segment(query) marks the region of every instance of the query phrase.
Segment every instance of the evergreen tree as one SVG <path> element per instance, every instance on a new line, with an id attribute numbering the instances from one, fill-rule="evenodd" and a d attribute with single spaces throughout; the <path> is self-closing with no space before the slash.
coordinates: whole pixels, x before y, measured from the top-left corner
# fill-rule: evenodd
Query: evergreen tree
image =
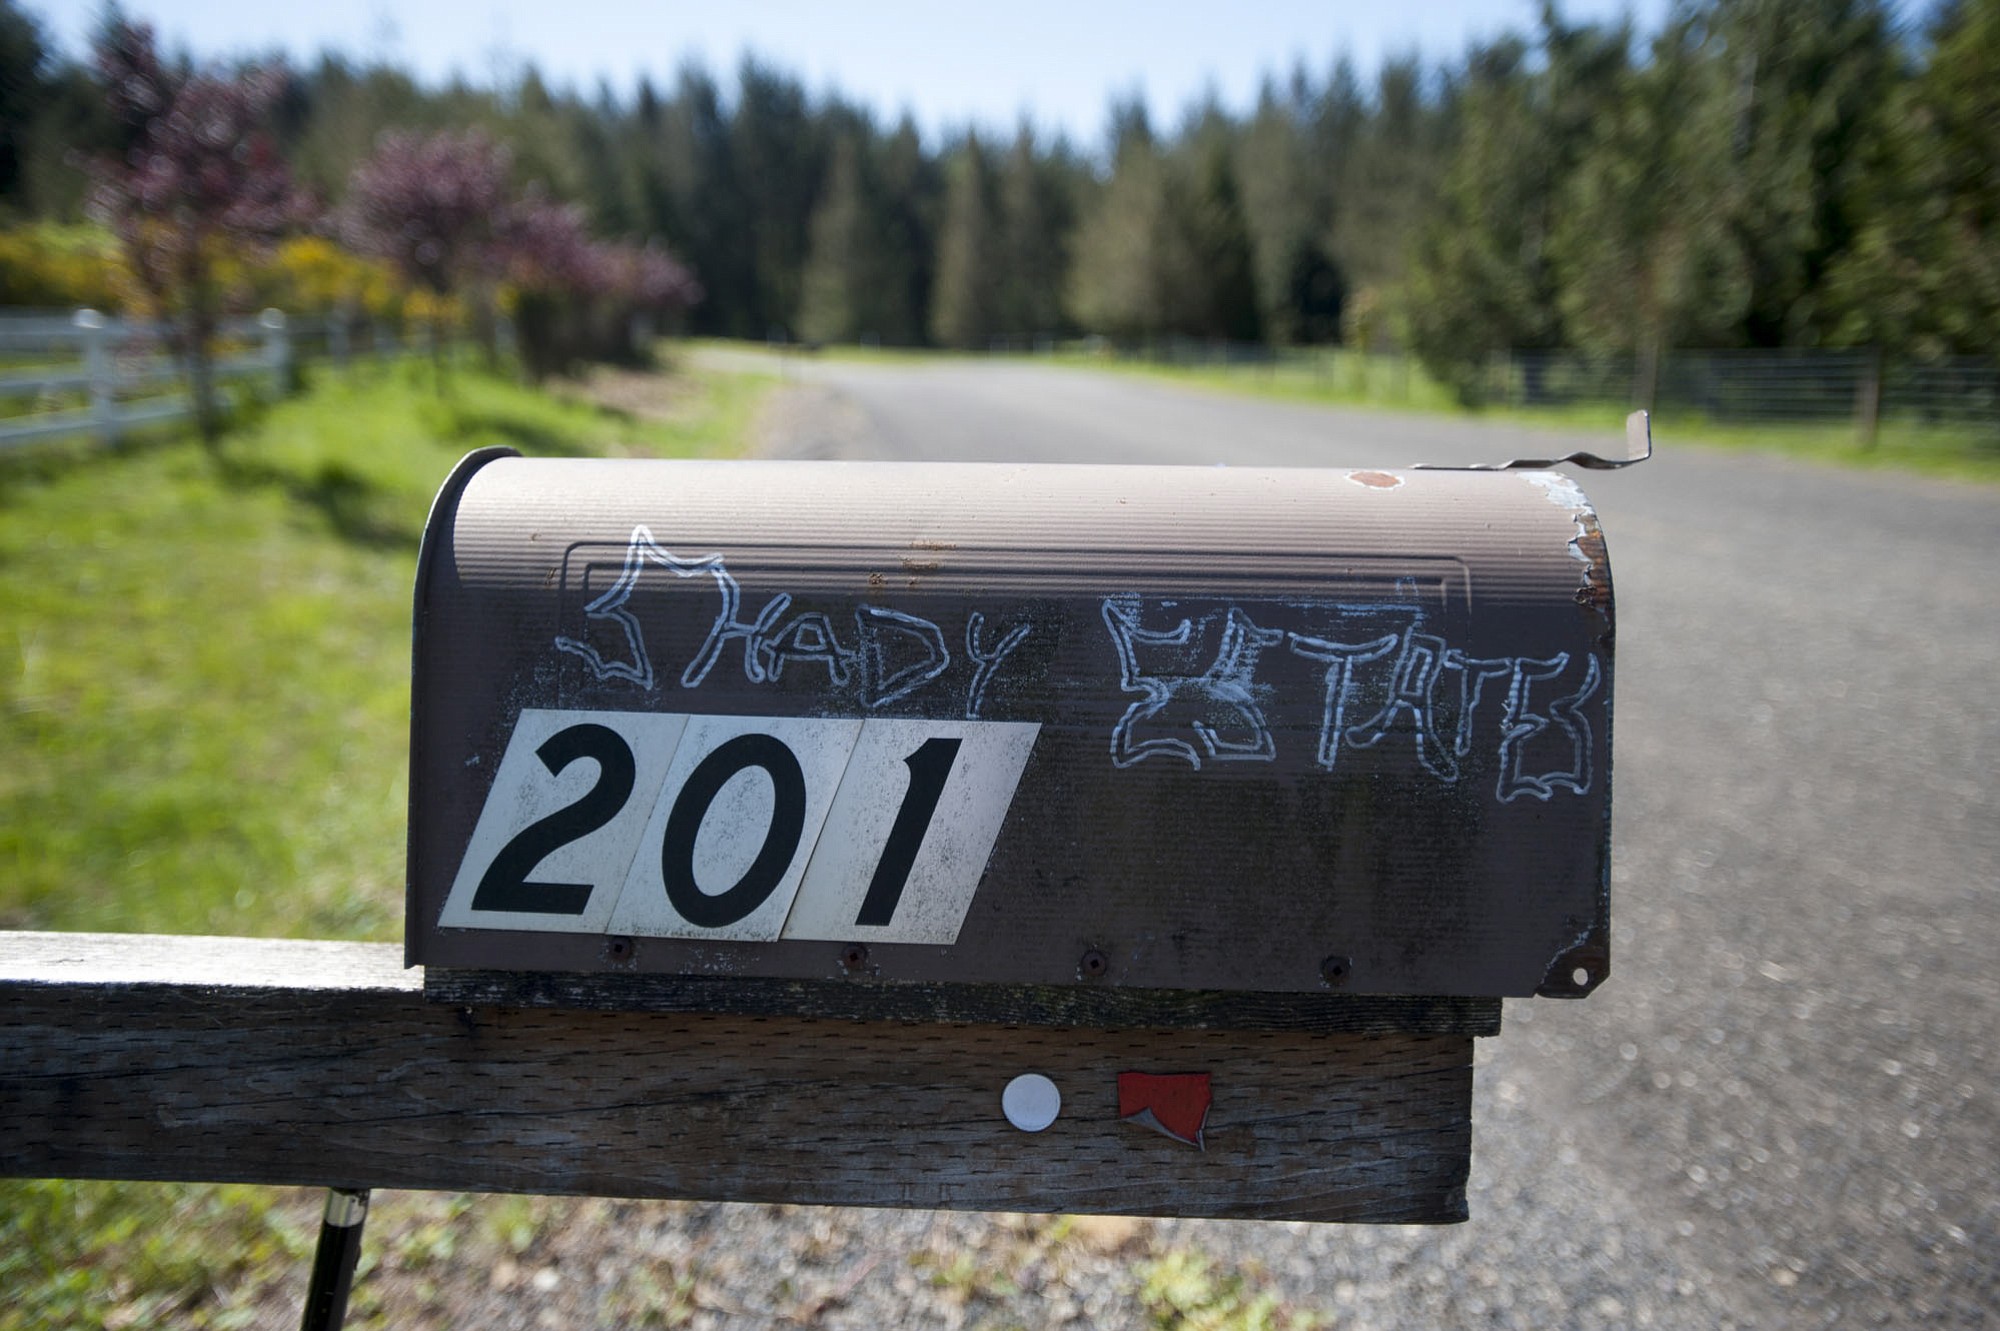
<path id="1" fill-rule="evenodd" d="M 920 345 L 927 340 L 937 234 L 942 208 L 943 182 L 936 160 L 926 153 L 914 123 L 906 113 L 895 130 L 877 145 L 875 156 L 882 232 L 878 252 L 881 261 L 878 330 L 883 342 L 892 345 Z"/>
<path id="2" fill-rule="evenodd" d="M 1261 334 L 1257 286 L 1253 272 L 1251 248 L 1227 136 L 1217 133 L 1196 144 L 1191 169 L 1173 216 L 1188 232 L 1183 250 L 1192 261 L 1185 270 L 1168 275 L 1178 294 L 1174 331 L 1235 342 L 1257 341 Z"/>
<path id="3" fill-rule="evenodd" d="M 865 150 L 856 134 L 843 135 L 836 144 L 826 185 L 811 221 L 809 254 L 802 281 L 802 301 L 798 319 L 800 337 L 812 342 L 856 342 L 869 335 L 879 338 L 884 292 L 883 228 L 863 168 Z"/>
<path id="4" fill-rule="evenodd" d="M 1235 164 L 1242 188 L 1242 211 L 1251 252 L 1259 319 L 1270 342 L 1281 345 L 1304 340 L 1305 318 L 1296 284 L 1317 246 L 1324 206 L 1323 191 L 1306 163 L 1299 104 L 1283 100 L 1268 80 L 1261 91 L 1257 109 L 1241 138 Z"/>
<path id="5" fill-rule="evenodd" d="M 1331 198 L 1324 246 L 1346 291 L 1399 289 L 1407 280 L 1413 236 L 1436 211 L 1438 187 L 1449 155 L 1450 131 L 1457 107 L 1447 107 L 1427 92 L 1428 76 L 1416 57 L 1385 60 L 1379 72 L 1371 101 L 1363 96 L 1351 69 L 1339 65 L 1321 98 L 1313 134 Z"/>
<path id="6" fill-rule="evenodd" d="M 1561 190 L 1550 247 L 1561 278 L 1559 308 L 1567 338 L 1583 348 L 1641 352 L 1649 376 L 1640 391 L 1649 398 L 1659 354 L 1668 347 L 1729 341 L 1741 324 L 1748 287 L 1712 185 L 1728 171 L 1727 101 L 1717 93 L 1716 67 L 1700 51 L 1700 18 L 1685 12 L 1672 18 L 1652 46 L 1650 63 L 1623 71 L 1612 102 L 1588 129 L 1589 143 Z"/>
<path id="7" fill-rule="evenodd" d="M 380 64 L 359 69 L 337 56 L 324 56 L 317 66 L 297 79 L 304 86 L 305 118 L 286 142 L 286 151 L 302 183 L 324 199 L 339 199 L 353 170 L 370 155 L 387 132 L 440 131 L 450 126 L 441 106 L 406 73 Z"/>
<path id="8" fill-rule="evenodd" d="M 941 346 L 984 349 L 1000 327 L 1000 235 L 996 220 L 994 180 L 978 135 L 970 134 L 959 149 L 949 168 L 930 320 L 931 335 Z"/>
<path id="9" fill-rule="evenodd" d="M 650 149 L 648 227 L 690 263 L 708 295 L 692 312 L 691 329 L 702 334 L 762 339 L 771 326 L 761 318 L 752 220 L 745 173 L 734 148 L 735 134 L 715 80 L 698 65 L 683 67 Z"/>
<path id="10" fill-rule="evenodd" d="M 1930 29 L 1928 59 L 1915 78 L 1895 91 L 1885 132 L 1866 166 L 1866 216 L 1854 244 L 1829 275 L 1830 298 L 1841 341 L 1878 345 L 1898 356 L 1921 358 L 2000 352 L 2000 142 L 2000 0 L 1959 0 L 1939 10 Z"/>
<path id="11" fill-rule="evenodd" d="M 555 197 L 567 201 L 583 201 L 587 196 L 583 161 L 575 133 L 576 119 L 569 96 L 560 96 L 548 87 L 531 61 L 524 66 L 500 125 L 489 132 L 508 145 L 513 156 L 516 183 L 537 182 Z"/>
<path id="12" fill-rule="evenodd" d="M 1629 34 L 1624 28 L 1566 27 L 1552 10 L 1544 10 L 1540 69 L 1531 69 L 1524 46 L 1511 39 L 1476 55 L 1462 99 L 1461 133 L 1443 184 L 1439 206 L 1420 236 L 1409 287 L 1411 340 L 1428 366 L 1467 400 L 1478 397 L 1484 362 L 1495 352 L 1563 346 L 1555 233 L 1562 195 L 1598 124 L 1613 108 L 1627 61 Z"/>
<path id="13" fill-rule="evenodd" d="M 1748 283 L 1740 337 L 1752 346 L 1796 345 L 1821 339 L 1835 320 L 1819 288 L 1828 271 L 1850 244 L 1860 226 L 1865 162 L 1878 130 L 1894 69 L 1889 23 L 1879 0 L 1718 0 L 1706 16 L 1708 46 L 1728 83 L 1730 155 L 1721 173 L 1700 183 L 1715 192 Z"/>
<path id="14" fill-rule="evenodd" d="M 32 15 L 16 8 L 10 0 L 0 0 L 0 211 L 20 210 L 24 192 L 24 166 L 31 138 L 30 126 L 47 94 L 48 49 L 41 28 Z"/>
<path id="15" fill-rule="evenodd" d="M 1537 149 L 1525 49 L 1516 41 L 1486 50 L 1464 94 L 1461 137 L 1442 184 L 1439 205 L 1417 240 L 1408 288 L 1411 345 L 1432 372 L 1450 383 L 1464 401 L 1478 398 L 1481 368 L 1492 353 L 1520 346 L 1550 345 L 1555 339 L 1553 286 L 1539 255 L 1539 220 L 1547 216 L 1546 180 L 1526 169 Z"/>
<path id="16" fill-rule="evenodd" d="M 998 307 L 998 325 L 1003 332 L 1024 342 L 1054 333 L 1063 325 L 1062 290 L 1068 262 L 1065 239 L 1073 223 L 1073 203 L 1065 173 L 1068 165 L 1060 152 L 1042 153 L 1029 127 L 1023 124 L 999 174 L 998 201 L 1001 232 Z"/>
<path id="17" fill-rule="evenodd" d="M 1192 269 L 1193 257 L 1185 253 L 1185 232 L 1173 215 L 1166 166 L 1141 120 L 1125 125 L 1112 175 L 1081 219 L 1073 245 L 1073 260 L 1068 293 L 1069 311 L 1083 329 L 1124 341 L 1143 340 L 1170 331 L 1169 290 L 1175 273 Z"/>
<path id="18" fill-rule="evenodd" d="M 728 125 L 727 146 L 732 171 L 740 183 L 744 231 L 730 242 L 747 248 L 751 283 L 751 318 L 762 332 L 790 336 L 790 324 L 800 308 L 811 215 L 820 190 L 827 153 L 801 83 L 748 56 L 740 67 L 736 105 Z"/>
<path id="19" fill-rule="evenodd" d="M 628 183 L 627 154 L 623 140 L 627 115 L 607 83 L 600 85 L 595 103 L 587 106 L 574 100 L 564 103 L 564 117 L 578 162 L 579 189 L 578 201 L 585 204 L 599 233 L 625 237 L 645 231 Z"/>

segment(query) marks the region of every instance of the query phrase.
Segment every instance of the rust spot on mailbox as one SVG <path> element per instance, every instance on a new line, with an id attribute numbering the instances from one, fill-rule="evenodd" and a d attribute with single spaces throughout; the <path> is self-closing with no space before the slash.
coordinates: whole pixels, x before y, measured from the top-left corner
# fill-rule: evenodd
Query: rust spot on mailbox
<path id="1" fill-rule="evenodd" d="M 976 465 L 527 460 L 489 449 L 462 462 L 432 509 L 416 592 L 407 954 L 436 968 L 855 983 L 841 948 L 865 948 L 867 985 L 1000 986 L 1305 996 L 1333 1004 L 1377 996 L 1579 995 L 1607 972 L 1613 601 L 1603 538 L 1581 492 L 1554 474 L 1298 471 Z M 1079 967 L 1076 939 L 1117 941 L 1099 975 Z M 1552 966 L 1587 955 L 1589 984 Z M 1332 994 L 1324 959 L 1344 959 Z"/>
<path id="2" fill-rule="evenodd" d="M 1604 536 L 1593 514 L 1580 524 L 1582 528 L 1573 542 L 1586 561 L 1583 583 L 1574 595 L 1579 604 L 1609 619 L 1612 613 L 1612 594 L 1608 558 Z"/>
<path id="3" fill-rule="evenodd" d="M 1398 488 L 1403 484 L 1402 478 L 1396 475 L 1379 471 L 1364 471 L 1349 472 L 1348 479 L 1356 484 L 1369 488 L 1386 490 Z"/>

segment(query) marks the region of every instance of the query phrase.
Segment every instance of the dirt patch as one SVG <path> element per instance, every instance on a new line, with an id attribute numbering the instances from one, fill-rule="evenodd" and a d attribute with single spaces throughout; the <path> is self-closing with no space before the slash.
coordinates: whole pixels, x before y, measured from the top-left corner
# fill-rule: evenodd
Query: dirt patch
<path id="1" fill-rule="evenodd" d="M 664 421 L 680 419 L 689 414 L 699 400 L 699 392 L 684 375 L 658 370 L 646 370 L 594 365 L 581 380 L 555 380 L 552 390 L 558 395 L 641 420 Z"/>
<path id="2" fill-rule="evenodd" d="M 789 382 L 770 395 L 763 404 L 751 432 L 754 456 L 790 459 L 834 459 L 867 457 L 871 434 L 866 414 L 850 397 L 833 387 L 819 383 Z"/>

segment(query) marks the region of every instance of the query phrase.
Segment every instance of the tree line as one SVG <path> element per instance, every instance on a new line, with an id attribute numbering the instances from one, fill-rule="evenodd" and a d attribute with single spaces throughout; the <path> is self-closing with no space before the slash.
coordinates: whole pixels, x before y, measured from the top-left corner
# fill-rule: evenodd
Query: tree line
<path id="1" fill-rule="evenodd" d="M 1032 131 L 960 130 L 937 142 L 751 57 L 726 84 L 698 65 L 624 95 L 551 88 L 531 67 L 502 87 L 425 86 L 400 69 L 332 56 L 284 74 L 267 110 L 271 137 L 302 188 L 337 201 L 385 135 L 475 130 L 506 149 L 514 186 L 573 207 L 594 234 L 665 247 L 692 271 L 706 297 L 685 313 L 689 331 L 723 336 L 979 348 L 1093 334 L 1128 343 L 1170 338 L 1407 348 L 1470 395 L 1494 351 L 1551 347 L 1652 355 L 1667 347 L 1879 347 L 1900 358 L 2000 352 L 2000 0 L 1951 0 L 1909 23 L 1883 0 L 1680 0 L 1653 32 L 1622 22 L 1570 22 L 1550 3 L 1531 32 L 1503 35 L 1448 61 L 1390 60 L 1366 80 L 1345 60 L 1267 80 L 1253 108 L 1234 113 L 1210 99 L 1157 126 L 1137 99 L 1113 101 L 1103 144 L 1092 150 Z M 123 146 L 97 71 L 53 56 L 31 18 L 0 0 L 0 211 L 19 218 L 81 216 L 89 197 L 79 158 Z"/>

